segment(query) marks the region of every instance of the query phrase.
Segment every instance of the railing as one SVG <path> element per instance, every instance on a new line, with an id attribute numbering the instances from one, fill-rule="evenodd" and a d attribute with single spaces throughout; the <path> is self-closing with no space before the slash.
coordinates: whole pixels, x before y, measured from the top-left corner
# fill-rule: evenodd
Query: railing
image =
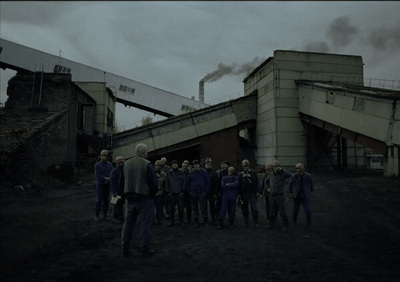
<path id="1" fill-rule="evenodd" d="M 382 79 L 368 78 L 364 78 L 364 86 L 378 88 L 393 90 L 400 91 L 400 81 L 398 80 L 390 80 Z"/>

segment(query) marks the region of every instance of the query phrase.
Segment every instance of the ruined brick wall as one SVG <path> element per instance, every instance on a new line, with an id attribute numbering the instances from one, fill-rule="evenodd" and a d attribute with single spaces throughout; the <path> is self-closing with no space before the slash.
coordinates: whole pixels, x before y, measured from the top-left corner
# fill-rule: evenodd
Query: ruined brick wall
<path id="1" fill-rule="evenodd" d="M 78 136 L 82 134 L 93 135 L 94 131 L 96 101 L 85 92 L 72 82 L 70 74 L 44 74 L 38 73 L 32 74 L 19 73 L 9 81 L 7 92 L 9 97 L 5 106 L 9 116 L 20 116 L 27 117 L 26 122 L 19 118 L 10 119 L 7 126 L 10 132 L 17 130 L 26 132 L 18 136 L 14 143 L 18 143 L 18 148 L 8 149 L 4 146 L 0 146 L 7 152 L 7 157 L 2 159 L 1 164 L 3 176 L 23 176 L 26 180 L 39 183 L 40 179 L 50 174 L 68 182 L 74 181 L 74 170 L 77 157 Z M 30 124 L 33 126 L 29 129 L 29 118 L 42 121 Z M 40 115 L 46 114 L 47 118 L 41 120 Z M 39 90 L 41 84 L 41 92 Z"/>
<path id="2" fill-rule="evenodd" d="M 71 74 L 58 74 L 35 72 L 37 73 L 23 73 L 19 72 L 9 81 L 9 85 L 7 91 L 8 99 L 4 107 L 19 111 L 25 111 L 31 108 L 41 108 L 46 109 L 49 111 L 57 112 L 70 107 L 71 97 Z"/>

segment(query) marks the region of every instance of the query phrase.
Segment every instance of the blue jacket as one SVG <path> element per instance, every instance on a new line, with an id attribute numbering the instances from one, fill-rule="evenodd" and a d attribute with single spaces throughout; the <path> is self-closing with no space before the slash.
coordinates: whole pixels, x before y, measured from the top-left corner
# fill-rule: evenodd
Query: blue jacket
<path id="1" fill-rule="evenodd" d="M 165 186 L 166 193 L 167 192 L 173 194 L 177 194 L 182 193 L 185 189 L 186 179 L 184 172 L 183 172 L 179 170 L 173 171 L 175 170 L 170 170 L 170 171 L 166 173 Z"/>
<path id="2" fill-rule="evenodd" d="M 210 180 L 210 187 L 209 194 L 212 195 L 213 195 L 217 194 L 218 182 L 218 175 L 216 171 L 212 168 L 210 169 L 206 169 L 207 172 L 209 176 Z"/>
<path id="3" fill-rule="evenodd" d="M 232 177 L 229 177 L 229 175 L 227 175 L 222 178 L 221 185 L 222 193 L 222 197 L 226 198 L 229 200 L 235 200 L 237 197 L 239 193 L 239 180 L 237 175 L 233 175 Z"/>
<path id="4" fill-rule="evenodd" d="M 121 177 L 123 170 L 123 168 L 124 167 L 116 165 L 118 166 L 114 167 L 110 174 L 110 192 L 113 194 L 119 193 L 117 194 L 123 193 L 123 182 L 121 182 Z"/>
<path id="5" fill-rule="evenodd" d="M 188 192 L 198 192 L 196 193 L 208 192 L 210 189 L 210 181 L 209 176 L 205 169 L 201 169 L 198 171 L 194 170 L 189 173 L 187 177 L 187 188 Z"/>
<path id="6" fill-rule="evenodd" d="M 241 195 L 245 193 L 255 193 L 259 192 L 259 183 L 258 176 L 256 172 L 252 170 L 249 170 L 245 173 L 244 171 L 239 174 L 239 191 Z"/>
<path id="7" fill-rule="evenodd" d="M 100 161 L 96 163 L 94 168 L 95 172 L 96 182 L 96 187 L 99 188 L 100 188 L 104 185 L 105 181 L 105 177 L 109 177 L 113 167 L 111 163 L 107 161 L 106 162 Z"/>
<path id="8" fill-rule="evenodd" d="M 310 193 L 314 190 L 314 184 L 310 174 L 305 172 L 303 176 L 299 175 L 301 174 L 296 173 L 295 172 L 289 181 L 289 186 L 288 184 L 289 192 L 294 194 L 293 195 L 294 199 L 298 196 L 301 196 L 305 198 L 309 198 L 310 197 Z M 303 189 L 303 194 L 299 195 L 299 193 L 301 189 L 301 186 Z"/>

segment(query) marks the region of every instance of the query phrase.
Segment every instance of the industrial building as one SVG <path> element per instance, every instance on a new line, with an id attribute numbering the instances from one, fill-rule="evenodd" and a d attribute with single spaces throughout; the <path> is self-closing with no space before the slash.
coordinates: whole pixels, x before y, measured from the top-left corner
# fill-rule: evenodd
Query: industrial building
<path id="1" fill-rule="evenodd" d="M 213 158 L 215 167 L 225 159 L 238 169 L 242 159 L 249 159 L 252 167 L 261 167 L 277 159 L 286 167 L 291 169 L 298 161 L 307 164 L 309 170 L 363 168 L 383 169 L 385 175 L 399 175 L 400 117 L 399 103 L 400 91 L 374 88 L 364 86 L 362 57 L 357 56 L 278 50 L 244 79 L 244 97 L 212 106 L 168 92 L 86 66 L 54 56 L 19 45 L 14 46 L 12 42 L 1 40 L 0 67 L 16 69 L 18 73 L 9 83 L 7 108 L 24 112 L 46 114 L 53 120 L 57 115 L 64 117 L 64 131 L 57 140 L 68 140 L 68 142 L 45 141 L 44 133 L 55 138 L 57 134 L 42 130 L 40 141 L 44 149 L 51 145 L 64 152 L 55 159 L 37 167 L 43 172 L 67 162 L 75 172 L 79 170 L 81 154 L 97 153 L 104 148 L 111 150 L 114 156 L 119 155 L 129 158 L 133 156 L 135 144 L 145 142 L 149 148 L 149 158 L 153 161 L 163 156 L 169 160 L 202 159 L 209 157 Z M 114 133 L 115 105 L 118 102 L 144 109 L 169 117 L 164 120 L 119 133 Z M 28 69 L 27 57 L 20 62 L 13 50 L 27 52 L 39 62 L 44 55 L 51 71 L 37 72 Z M 165 108 L 164 101 L 179 100 L 178 107 Z M 11 114 L 2 111 L 2 138 L 11 133 L 3 130 L 3 117 Z M 11 158 L 2 158 L 2 166 L 9 166 Z M 200 82 L 200 97 L 204 97 L 204 88 Z M 65 71 L 59 71 L 59 64 L 65 66 Z M 42 158 L 47 152 L 41 149 Z M 155 100 L 150 94 L 158 95 Z M 48 121 L 54 127 L 57 123 Z M 2 142 L 2 152 L 6 149 Z M 49 150 L 53 156 L 55 150 Z"/>

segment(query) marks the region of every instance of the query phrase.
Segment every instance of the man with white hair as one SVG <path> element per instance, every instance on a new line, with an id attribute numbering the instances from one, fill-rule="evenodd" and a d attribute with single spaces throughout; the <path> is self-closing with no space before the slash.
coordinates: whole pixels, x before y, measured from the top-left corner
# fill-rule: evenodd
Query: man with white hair
<path id="1" fill-rule="evenodd" d="M 109 206 L 109 201 L 110 185 L 110 174 L 113 168 L 112 164 L 108 161 L 108 157 L 109 153 L 107 150 L 102 150 L 100 154 L 100 161 L 95 164 L 94 169 L 96 180 L 96 190 L 95 213 L 95 219 L 96 221 L 100 220 L 100 211 L 103 211 L 103 218 L 107 220 L 107 214 Z"/>
<path id="2" fill-rule="evenodd" d="M 152 239 L 151 229 L 153 222 L 154 214 L 154 198 L 158 190 L 158 182 L 154 168 L 151 162 L 147 158 L 147 144 L 139 143 L 135 149 L 136 155 L 131 159 L 125 162 L 123 171 L 124 173 L 124 191 L 127 204 L 125 215 L 125 220 L 122 232 L 122 245 L 123 251 L 122 255 L 126 257 L 130 255 L 130 243 L 133 237 L 133 229 L 139 214 L 141 218 L 141 227 L 140 231 L 142 240 L 141 245 L 141 249 L 142 257 L 149 257 L 154 253 L 150 248 L 151 239 Z"/>
<path id="3" fill-rule="evenodd" d="M 293 209 L 293 226 L 295 226 L 297 221 L 297 217 L 302 203 L 304 210 L 306 214 L 306 221 L 308 228 L 311 226 L 311 220 L 310 197 L 311 193 L 314 189 L 314 183 L 312 179 L 310 174 L 305 172 L 304 164 L 298 162 L 295 167 L 296 168 L 296 172 L 289 181 L 289 191 L 290 195 L 294 202 Z"/>

